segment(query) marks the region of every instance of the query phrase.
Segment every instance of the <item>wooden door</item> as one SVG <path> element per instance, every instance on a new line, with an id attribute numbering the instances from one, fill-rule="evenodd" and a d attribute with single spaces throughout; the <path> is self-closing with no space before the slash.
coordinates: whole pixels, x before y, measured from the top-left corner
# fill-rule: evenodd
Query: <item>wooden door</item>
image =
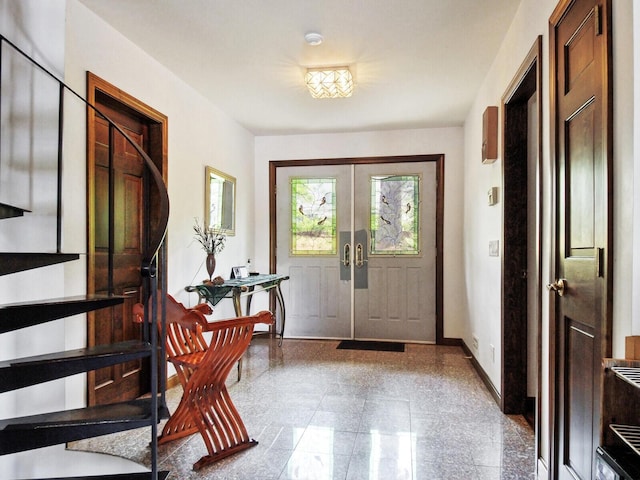
<path id="1" fill-rule="evenodd" d="M 140 325 L 133 322 L 131 307 L 142 299 L 142 279 L 140 273 L 143 251 L 142 226 L 144 222 L 144 167 L 142 158 L 120 133 L 113 131 L 113 138 L 109 139 L 109 125 L 103 118 L 95 118 L 96 141 L 94 145 L 95 153 L 95 217 L 96 221 L 95 236 L 95 292 L 99 294 L 111 293 L 127 297 L 124 304 L 95 312 L 91 339 L 94 345 L 106 344 L 141 338 Z M 93 385 L 96 405 L 135 398 L 148 391 L 148 368 L 139 360 L 104 368 L 95 372 Z M 146 125 L 131 115 L 118 111 L 100 102 L 97 107 L 121 126 L 130 137 L 144 148 L 148 136 Z M 110 190 L 112 194 L 113 225 L 109 226 Z M 110 181 L 110 142 L 112 146 L 113 176 Z M 113 261 L 113 278 L 108 275 L 109 261 Z M 109 259 L 109 247 L 112 243 L 114 252 L 113 258 Z"/>
<path id="2" fill-rule="evenodd" d="M 601 386 L 600 375 L 602 357 L 610 355 L 611 347 L 610 333 L 611 303 L 610 291 L 612 272 L 611 206 L 609 200 L 611 184 L 611 156 L 610 27 L 610 3 L 591 0 L 562 1 L 551 18 L 552 80 L 554 99 L 552 115 L 554 119 L 557 203 L 556 277 L 565 283 L 563 295 L 559 295 L 562 285 L 557 281 L 550 287 L 556 289 L 555 308 L 555 386 L 555 404 L 554 469 L 556 478 L 592 479 L 594 454 L 599 439 L 600 399 Z"/>
<path id="3" fill-rule="evenodd" d="M 126 297 L 123 305 L 97 311 L 88 315 L 87 344 L 90 346 L 142 339 L 142 332 L 139 324 L 133 322 L 132 306 L 142 300 L 142 286 L 141 267 L 144 250 L 144 226 L 157 220 L 147 217 L 153 209 L 144 207 L 155 203 L 158 190 L 149 187 L 146 179 L 144 161 L 133 147 L 99 115 L 90 111 L 88 125 L 88 206 L 89 232 L 87 289 L 89 293 L 122 295 Z M 143 148 L 162 172 L 166 181 L 166 117 L 95 76 L 88 74 L 88 97 L 96 107 L 124 130 L 129 137 Z M 88 373 L 88 404 L 95 405 L 130 400 L 149 392 L 149 374 L 148 363 L 137 360 Z"/>

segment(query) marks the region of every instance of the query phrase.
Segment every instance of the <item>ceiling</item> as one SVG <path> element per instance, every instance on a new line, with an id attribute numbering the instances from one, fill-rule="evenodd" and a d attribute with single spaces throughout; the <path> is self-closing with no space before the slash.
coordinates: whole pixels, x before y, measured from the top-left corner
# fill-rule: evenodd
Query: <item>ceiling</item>
<path id="1" fill-rule="evenodd" d="M 85 5 L 177 75 L 255 135 L 359 131 L 456 126 L 462 125 L 477 91 L 495 56 L 521 0 L 159 0 L 79 0 Z M 313 99 L 307 91 L 302 79 L 307 67 L 349 65 L 354 73 L 356 87 L 352 97 L 344 99 Z M 310 31 L 322 33 L 325 42 L 318 46 L 309 46 L 303 36 Z"/>

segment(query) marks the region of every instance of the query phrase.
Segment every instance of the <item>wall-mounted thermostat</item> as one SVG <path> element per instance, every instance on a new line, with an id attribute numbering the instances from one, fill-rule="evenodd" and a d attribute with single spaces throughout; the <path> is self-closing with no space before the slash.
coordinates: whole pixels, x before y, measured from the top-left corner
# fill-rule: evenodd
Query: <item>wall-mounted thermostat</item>
<path id="1" fill-rule="evenodd" d="M 498 201 L 498 188 L 496 187 L 492 187 L 488 190 L 487 194 L 488 198 L 488 205 L 491 206 L 495 205 Z"/>

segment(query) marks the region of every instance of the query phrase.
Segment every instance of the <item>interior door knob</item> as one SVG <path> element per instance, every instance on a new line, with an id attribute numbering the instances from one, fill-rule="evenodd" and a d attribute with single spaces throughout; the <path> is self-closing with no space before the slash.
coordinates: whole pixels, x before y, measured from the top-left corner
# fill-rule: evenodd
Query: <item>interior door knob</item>
<path id="1" fill-rule="evenodd" d="M 547 284 L 547 288 L 549 291 L 553 291 L 557 293 L 559 296 L 563 296 L 564 294 L 565 289 L 566 285 L 566 281 L 563 279 L 559 279 L 554 282 L 555 283 Z"/>

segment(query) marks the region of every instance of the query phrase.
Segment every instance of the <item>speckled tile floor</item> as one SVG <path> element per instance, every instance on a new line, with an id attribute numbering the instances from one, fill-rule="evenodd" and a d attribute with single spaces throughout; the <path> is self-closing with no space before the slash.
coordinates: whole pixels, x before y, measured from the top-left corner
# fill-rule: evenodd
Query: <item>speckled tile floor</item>
<path id="1" fill-rule="evenodd" d="M 337 350 L 337 341 L 285 340 L 282 347 L 267 337 L 256 337 L 246 354 L 240 383 L 233 373 L 227 382 L 230 394 L 244 421 L 250 436 L 260 444 L 195 472 L 191 466 L 207 451 L 199 434 L 158 447 L 160 469 L 171 471 L 170 479 L 281 480 L 391 480 L 453 479 L 460 480 L 534 479 L 534 433 L 521 416 L 503 415 L 459 347 L 408 344 L 405 353 Z M 149 429 L 142 429 L 77 442 L 73 448 L 111 453 L 149 465 Z M 166 393 L 172 411 L 183 391 L 180 386 Z"/>

